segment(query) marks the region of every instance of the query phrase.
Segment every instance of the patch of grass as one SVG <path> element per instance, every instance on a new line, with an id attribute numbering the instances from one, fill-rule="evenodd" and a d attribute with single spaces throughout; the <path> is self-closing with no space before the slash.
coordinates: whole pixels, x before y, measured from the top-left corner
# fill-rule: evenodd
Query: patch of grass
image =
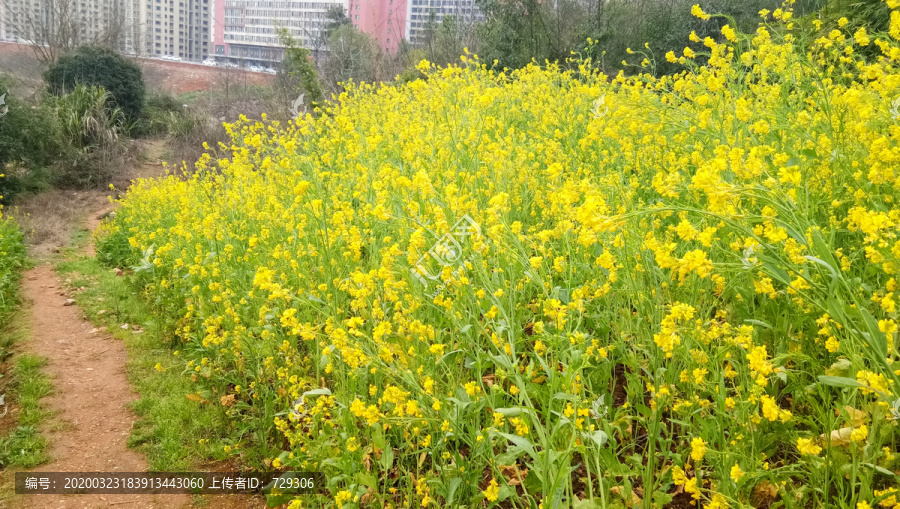
<path id="1" fill-rule="evenodd" d="M 93 258 L 85 257 L 74 247 L 65 251 L 61 261 L 56 266 L 59 275 L 73 288 L 86 287 L 75 296 L 77 303 L 97 326 L 106 326 L 115 337 L 123 340 L 128 352 L 127 376 L 141 397 L 131 405 L 138 418 L 127 445 L 136 448 L 147 456 L 150 470 L 170 471 L 184 470 L 227 458 L 221 437 L 227 436 L 224 409 L 215 402 L 203 404 L 187 399 L 184 394 L 195 392 L 190 380 L 178 366 L 183 365 L 176 355 L 165 325 L 142 299 L 139 291 L 132 286 L 127 277 L 117 276 Z M 73 235 L 73 246 L 82 245 L 86 237 L 83 231 Z M 138 325 L 143 332 L 137 333 L 131 328 Z"/>
<path id="2" fill-rule="evenodd" d="M 45 359 L 31 354 L 23 354 L 15 357 L 15 363 L 9 373 L 9 382 L 7 386 L 6 398 L 7 408 L 14 408 L 18 410 L 16 417 L 18 423 L 11 426 L 9 434 L 0 438 L 0 468 L 31 468 L 50 460 L 46 450 L 48 441 L 39 431 L 41 423 L 53 414 L 41 404 L 41 399 L 51 394 L 53 387 L 49 379 L 41 369 L 46 363 Z M 8 332 L 2 333 L 5 343 L 12 334 Z M 21 328 L 15 334 L 16 339 L 22 335 Z"/>

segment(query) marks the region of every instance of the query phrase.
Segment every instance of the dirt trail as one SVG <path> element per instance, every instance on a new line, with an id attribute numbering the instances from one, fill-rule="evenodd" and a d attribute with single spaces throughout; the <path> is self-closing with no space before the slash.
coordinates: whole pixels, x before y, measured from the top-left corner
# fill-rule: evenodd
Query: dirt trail
<path id="1" fill-rule="evenodd" d="M 78 307 L 69 305 L 61 283 L 50 265 L 40 265 L 24 274 L 22 292 L 30 318 L 33 335 L 26 345 L 29 350 L 47 359 L 46 371 L 53 381 L 55 390 L 45 401 L 63 423 L 59 430 L 48 432 L 52 461 L 35 469 L 39 471 L 106 471 L 135 472 L 148 470 L 147 462 L 141 454 L 127 448 L 126 442 L 136 418 L 126 405 L 137 397 L 127 381 L 125 370 L 127 355 L 124 344 L 84 320 Z M 181 508 L 190 506 L 190 497 L 185 495 L 34 495 L 19 497 L 18 507 L 23 508 Z M 93 223 L 103 211 L 91 215 Z"/>
<path id="2" fill-rule="evenodd" d="M 143 455 L 127 448 L 127 442 L 136 418 L 127 405 L 138 397 L 132 390 L 125 373 L 127 354 L 124 344 L 85 320 L 79 307 L 70 302 L 64 287 L 50 264 L 43 263 L 23 274 L 22 283 L 23 311 L 29 318 L 32 337 L 24 344 L 27 350 L 48 359 L 45 370 L 54 384 L 54 393 L 43 401 L 55 414 L 53 423 L 45 427 L 51 461 L 32 470 L 36 471 L 129 472 L 147 471 L 148 465 Z M 89 508 L 155 508 L 159 509 L 192 507 L 190 495 L 30 495 L 13 498 L 13 507 L 20 509 Z M 55 238 L 67 237 L 72 227 L 71 218 L 84 213 L 85 209 L 92 211 L 84 226 L 92 232 L 105 214 L 114 208 L 99 192 L 84 193 L 80 201 L 70 199 L 66 206 L 48 210 L 38 205 L 42 198 L 35 197 L 32 224 L 59 223 L 57 235 L 49 241 L 32 243 L 31 252 L 40 256 L 65 245 Z M 161 173 L 158 162 L 149 162 L 136 167 L 128 177 L 149 176 Z M 146 148 L 151 157 L 156 156 L 164 145 L 150 142 Z M 93 256 L 93 241 L 86 246 L 85 253 Z"/>

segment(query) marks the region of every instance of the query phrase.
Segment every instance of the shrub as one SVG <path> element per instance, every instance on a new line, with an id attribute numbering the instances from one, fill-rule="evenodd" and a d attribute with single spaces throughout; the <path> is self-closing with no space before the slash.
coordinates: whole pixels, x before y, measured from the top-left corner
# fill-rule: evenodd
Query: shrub
<path id="1" fill-rule="evenodd" d="M 163 135 L 167 134 L 170 121 L 170 114 L 178 114 L 182 112 L 184 108 L 183 104 L 176 97 L 171 94 L 163 93 L 154 93 L 147 96 L 141 117 L 132 129 L 130 133 L 134 136 L 148 136 Z"/>
<path id="2" fill-rule="evenodd" d="M 303 47 L 292 37 L 287 29 L 281 28 L 278 32 L 281 43 L 285 48 L 285 55 L 278 68 L 275 85 L 280 94 L 284 99 L 295 100 L 302 94 L 304 95 L 304 104 L 308 106 L 310 111 L 314 110 L 317 104 L 321 102 L 324 94 L 319 76 L 309 50 Z M 298 103 L 296 109 L 302 109 Z"/>
<path id="3" fill-rule="evenodd" d="M 144 104 L 145 86 L 140 68 L 134 63 L 112 50 L 98 47 L 86 46 L 78 48 L 75 52 L 61 57 L 44 75 L 50 89 L 54 94 L 61 95 L 71 92 L 77 84 L 101 87 L 109 92 L 112 104 L 120 108 L 129 122 L 136 122 L 140 117 Z"/>
<path id="4" fill-rule="evenodd" d="M 56 102 L 56 112 L 60 123 L 62 138 L 68 146 L 69 153 L 55 165 L 54 180 L 60 186 L 93 186 L 105 184 L 114 171 L 121 166 L 124 147 L 121 139 L 125 120 L 123 112 L 117 107 L 111 106 L 110 94 L 99 87 L 89 87 L 78 83 L 71 92 L 58 98 Z"/>
<path id="5" fill-rule="evenodd" d="M 7 202 L 17 194 L 42 188 L 43 170 L 52 164 L 60 155 L 64 149 L 60 136 L 60 128 L 53 108 L 44 103 L 32 107 L 10 95 L 6 86 L 0 83 L 0 93 L 5 101 L 5 106 L 0 106 L 6 112 L 0 119 L 0 173 L 6 176 L 0 180 L 0 203 Z"/>

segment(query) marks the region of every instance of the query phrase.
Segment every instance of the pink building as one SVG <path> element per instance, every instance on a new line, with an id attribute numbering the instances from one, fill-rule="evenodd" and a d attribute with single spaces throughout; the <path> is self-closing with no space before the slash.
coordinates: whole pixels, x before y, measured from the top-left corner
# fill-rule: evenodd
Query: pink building
<path id="1" fill-rule="evenodd" d="M 371 36 L 385 52 L 395 53 L 399 46 L 400 40 L 405 38 L 406 32 L 408 0 L 347 0 L 347 14 L 353 25 L 361 31 Z"/>

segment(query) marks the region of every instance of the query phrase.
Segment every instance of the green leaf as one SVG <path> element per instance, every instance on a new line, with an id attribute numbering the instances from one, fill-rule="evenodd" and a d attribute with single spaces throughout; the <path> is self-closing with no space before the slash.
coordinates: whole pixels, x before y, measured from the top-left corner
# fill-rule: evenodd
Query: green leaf
<path id="1" fill-rule="evenodd" d="M 881 332 L 875 319 L 866 308 L 858 305 L 858 312 L 862 317 L 870 336 L 870 346 L 875 350 L 876 358 L 881 359 L 885 357 L 887 351 L 886 338 L 885 334 Z"/>
<path id="2" fill-rule="evenodd" d="M 589 509 L 600 508 L 602 507 L 601 500 L 594 498 L 588 498 L 579 500 L 577 497 L 572 505 L 572 509 Z"/>
<path id="3" fill-rule="evenodd" d="M 358 472 L 356 478 L 357 482 L 366 486 L 373 489 L 373 490 L 378 491 L 378 482 L 377 478 L 373 474 L 366 472 Z"/>
<path id="4" fill-rule="evenodd" d="M 304 392 L 303 395 L 304 397 L 308 396 L 329 395 L 333 395 L 329 388 L 320 388 Z"/>
<path id="5" fill-rule="evenodd" d="M 769 329 L 773 329 L 773 327 L 767 323 L 763 321 L 754 319 L 745 319 L 744 322 L 749 324 L 754 325 L 760 326 Z"/>
<path id="6" fill-rule="evenodd" d="M 812 261 L 826 268 L 831 274 L 832 278 L 832 282 L 831 286 L 833 287 L 836 282 L 838 278 L 838 274 L 834 267 L 833 267 L 822 259 L 809 255 L 805 255 L 804 258 L 808 260 Z"/>
<path id="7" fill-rule="evenodd" d="M 825 371 L 826 375 L 835 377 L 839 377 L 848 374 L 851 367 L 851 364 L 849 360 L 844 358 L 840 358 L 829 367 Z"/>
<path id="8" fill-rule="evenodd" d="M 527 439 L 517 435 L 499 432 L 494 432 L 498 435 L 505 438 L 524 451 L 535 461 L 538 460 L 536 452 L 532 443 Z"/>
<path id="9" fill-rule="evenodd" d="M 887 476 L 892 477 L 900 477 L 893 472 L 882 467 L 869 463 L 860 463 L 860 465 L 865 466 L 871 468 L 880 473 Z"/>
<path id="10" fill-rule="evenodd" d="M 588 438 L 594 441 L 598 446 L 602 448 L 606 444 L 608 440 L 608 436 L 603 430 L 597 430 L 592 433 L 588 434 Z"/>
<path id="11" fill-rule="evenodd" d="M 394 453 L 392 447 L 389 446 L 384 449 L 381 459 L 380 463 L 384 470 L 389 470 L 393 467 L 394 459 Z"/>
<path id="12" fill-rule="evenodd" d="M 441 364 L 442 363 L 447 359 L 451 357 L 455 357 L 455 355 L 463 351 L 463 350 L 460 349 L 449 352 L 441 357 L 438 361 L 437 364 Z"/>
<path id="13" fill-rule="evenodd" d="M 868 387 L 852 378 L 829 376 L 819 376 L 818 378 L 819 382 L 827 386 L 847 388 L 858 387 Z"/>
<path id="14" fill-rule="evenodd" d="M 373 435 L 372 439 L 375 446 L 379 449 L 385 449 L 386 443 L 385 437 L 382 431 L 379 428 Z"/>
<path id="15" fill-rule="evenodd" d="M 494 412 L 499 413 L 505 417 L 515 417 L 521 415 L 523 409 L 520 407 L 516 407 L 512 408 L 498 408 L 494 409 Z"/>

